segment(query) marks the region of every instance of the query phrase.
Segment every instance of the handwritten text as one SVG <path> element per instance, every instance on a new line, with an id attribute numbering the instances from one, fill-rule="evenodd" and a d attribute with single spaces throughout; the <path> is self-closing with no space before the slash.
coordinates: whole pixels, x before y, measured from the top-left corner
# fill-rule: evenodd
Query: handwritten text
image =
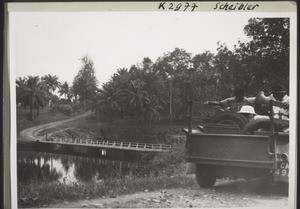
<path id="1" fill-rule="evenodd" d="M 158 9 L 161 10 L 165 10 L 182 11 L 193 11 L 199 6 L 195 3 L 188 3 L 190 2 L 182 3 L 173 3 L 161 2 L 160 4 L 159 2 Z"/>
<path id="2" fill-rule="evenodd" d="M 232 10 L 232 11 L 236 10 L 240 11 L 253 10 L 259 7 L 259 4 L 242 3 L 241 2 L 237 3 L 226 3 L 228 2 L 224 3 L 219 2 L 217 3 L 216 4 L 214 10 Z"/>

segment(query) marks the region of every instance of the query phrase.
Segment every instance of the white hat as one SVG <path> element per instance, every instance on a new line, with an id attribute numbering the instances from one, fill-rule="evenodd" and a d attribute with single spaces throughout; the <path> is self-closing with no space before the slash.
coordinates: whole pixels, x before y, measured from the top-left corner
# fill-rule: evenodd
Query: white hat
<path id="1" fill-rule="evenodd" d="M 246 106 L 242 106 L 240 111 L 237 113 L 243 113 L 252 114 L 256 115 L 255 111 L 253 107 L 248 105 L 244 105 Z"/>

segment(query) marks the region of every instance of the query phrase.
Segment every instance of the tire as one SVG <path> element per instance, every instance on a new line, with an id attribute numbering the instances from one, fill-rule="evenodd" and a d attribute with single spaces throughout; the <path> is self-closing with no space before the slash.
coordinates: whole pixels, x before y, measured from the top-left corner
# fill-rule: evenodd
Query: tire
<path id="1" fill-rule="evenodd" d="M 254 120 L 250 121 L 242 130 L 243 135 L 244 134 L 253 135 L 255 131 L 263 130 L 266 131 L 270 131 L 270 119 L 268 118 L 261 118 L 259 119 Z"/>
<path id="2" fill-rule="evenodd" d="M 237 126 L 242 130 L 243 128 L 248 122 L 247 118 L 240 114 L 233 112 L 223 112 L 221 113 L 216 115 L 212 117 L 209 121 L 209 123 L 215 123 L 224 124 L 228 124 Z"/>
<path id="3" fill-rule="evenodd" d="M 216 181 L 216 172 L 214 167 L 210 165 L 197 164 L 196 174 L 196 178 L 198 185 L 202 188 L 206 188 L 213 187 Z"/>

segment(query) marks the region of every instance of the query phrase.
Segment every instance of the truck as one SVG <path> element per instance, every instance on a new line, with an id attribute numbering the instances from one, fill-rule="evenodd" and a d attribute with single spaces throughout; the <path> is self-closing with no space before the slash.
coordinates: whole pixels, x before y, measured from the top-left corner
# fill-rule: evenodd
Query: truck
<path id="1" fill-rule="evenodd" d="M 203 188 L 208 187 L 213 187 L 217 178 L 244 179 L 251 179 L 261 177 L 267 177 L 272 183 L 283 182 L 288 186 L 289 176 L 289 133 L 288 128 L 289 122 L 288 118 L 282 116 L 281 112 L 274 112 L 275 108 L 280 108 L 289 109 L 286 105 L 277 101 L 270 101 L 269 106 L 269 115 L 255 120 L 249 121 L 242 115 L 238 113 L 225 111 L 218 113 L 207 121 L 205 125 L 201 126 L 193 123 L 193 119 L 196 117 L 193 108 L 197 101 L 189 101 L 189 121 L 188 128 L 183 130 L 186 136 L 185 153 L 185 160 L 189 163 L 196 165 L 196 179 L 199 186 Z"/>

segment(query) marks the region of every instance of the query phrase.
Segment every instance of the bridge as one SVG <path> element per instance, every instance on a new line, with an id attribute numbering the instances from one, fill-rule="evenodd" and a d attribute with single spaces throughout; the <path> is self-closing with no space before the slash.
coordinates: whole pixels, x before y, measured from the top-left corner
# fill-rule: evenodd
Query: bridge
<path id="1" fill-rule="evenodd" d="M 104 149 L 109 149 L 130 150 L 134 151 L 155 152 L 163 152 L 168 151 L 171 149 L 171 145 L 158 144 L 144 143 L 134 142 L 112 141 L 105 140 L 85 139 L 61 138 L 51 137 L 47 137 L 47 134 L 44 139 L 38 140 L 37 141 L 41 143 L 48 144 L 72 145 L 75 146 L 96 147 Z"/>

